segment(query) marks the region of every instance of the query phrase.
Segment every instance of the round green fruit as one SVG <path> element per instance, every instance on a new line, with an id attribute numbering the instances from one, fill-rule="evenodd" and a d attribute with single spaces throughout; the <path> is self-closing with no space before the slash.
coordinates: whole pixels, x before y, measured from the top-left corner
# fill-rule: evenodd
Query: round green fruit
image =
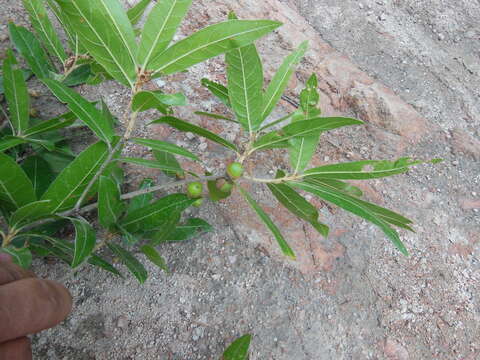
<path id="1" fill-rule="evenodd" d="M 188 184 L 187 189 L 188 196 L 189 196 L 192 198 L 197 198 L 201 196 L 203 191 L 203 185 L 199 182 L 193 182 Z"/>
<path id="2" fill-rule="evenodd" d="M 200 198 L 194 201 L 192 205 L 196 207 L 200 207 L 202 204 L 204 199 L 202 198 Z"/>
<path id="3" fill-rule="evenodd" d="M 234 163 L 230 163 L 227 167 L 227 172 L 229 176 L 233 179 L 236 179 L 242 176 L 244 170 L 243 165 L 237 162 L 232 162 Z"/>

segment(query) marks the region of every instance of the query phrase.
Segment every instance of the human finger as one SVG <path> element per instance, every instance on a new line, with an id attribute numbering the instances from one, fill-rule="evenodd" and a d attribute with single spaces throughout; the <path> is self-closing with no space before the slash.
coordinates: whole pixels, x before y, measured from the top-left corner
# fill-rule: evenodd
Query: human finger
<path id="1" fill-rule="evenodd" d="M 26 270 L 17 265 L 12 262 L 11 258 L 8 254 L 2 253 L 0 255 L 0 285 L 8 283 L 25 278 L 34 277 L 36 276 L 32 271 Z"/>
<path id="2" fill-rule="evenodd" d="M 0 343 L 43 330 L 54 326 L 64 320 L 71 310 L 72 304 L 72 299 L 70 294 L 66 288 L 62 285 L 53 281 L 33 278 L 28 278 L 6 284 L 0 287 Z"/>
<path id="3" fill-rule="evenodd" d="M 31 360 L 32 356 L 30 340 L 26 337 L 23 337 L 16 339 L 0 344 L 0 360 Z"/>

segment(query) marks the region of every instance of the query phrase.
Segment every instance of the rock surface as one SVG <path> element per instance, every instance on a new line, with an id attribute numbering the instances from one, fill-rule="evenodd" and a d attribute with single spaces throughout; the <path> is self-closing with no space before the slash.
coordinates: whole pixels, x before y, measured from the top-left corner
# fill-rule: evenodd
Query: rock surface
<path id="1" fill-rule="evenodd" d="M 396 210 L 415 220 L 416 234 L 401 233 L 412 255 L 408 258 L 400 256 L 377 228 L 318 201 L 322 221 L 331 226 L 331 237 L 322 239 L 308 226 L 293 219 L 277 205 L 266 189 L 257 186 L 250 188 L 263 207 L 271 211 L 299 257 L 296 263 L 281 257 L 274 240 L 237 196 L 222 204 L 208 203 L 197 212 L 215 226 L 215 231 L 191 242 L 168 245 L 160 248 L 173 272 L 168 276 L 149 266 L 151 276 L 143 287 L 130 278 L 121 280 L 89 268 L 67 283 L 75 298 L 75 311 L 63 325 L 34 337 L 34 348 L 37 359 L 217 359 L 228 342 L 248 331 L 254 334 L 251 359 L 475 359 L 480 357 L 479 299 L 480 289 L 479 242 L 479 122 L 478 64 L 480 3 L 464 0 L 450 6 L 448 1 L 374 1 L 292 0 L 196 1 L 182 28 L 183 35 L 225 18 L 229 10 L 235 10 L 240 18 L 267 18 L 281 20 L 286 25 L 257 43 L 269 78 L 284 56 L 306 38 L 312 46 L 289 87 L 289 96 L 296 95 L 311 72 L 319 76 L 324 114 L 352 114 L 366 121 L 366 126 L 331 132 L 325 136 L 314 163 L 406 156 L 446 159 L 443 164 L 421 166 L 402 176 L 361 184 L 367 199 Z M 204 125 L 234 141 L 240 140 L 237 129 L 193 115 L 192 110 L 225 111 L 198 83 L 202 77 L 225 82 L 225 70 L 220 58 L 192 68 L 189 74 L 171 75 L 167 90 L 181 90 L 198 106 L 181 109 L 176 115 Z M 206 162 L 211 169 L 222 169 L 226 153 L 217 146 L 160 126 L 148 128 L 142 123 L 136 134 L 171 140 L 194 151 L 211 153 Z M 125 88 L 107 82 L 98 88 L 82 87 L 78 89 L 95 100 L 101 96 L 118 116 L 129 101 Z M 285 154 L 264 154 L 248 169 L 266 177 L 271 169 L 287 164 Z M 18 3 L 2 0 L 2 25 L 10 18 L 23 25 L 26 21 Z M 66 269 L 62 264 L 45 264 L 37 259 L 34 269 L 42 276 L 61 279 Z M 43 95 L 35 105 L 45 117 L 61 111 L 43 88 Z M 128 173 L 132 188 L 145 176 L 160 178 L 157 174 L 131 167 Z M 125 150 L 132 156 L 149 156 L 142 147 L 130 146 Z M 293 109 L 285 102 L 273 115 L 280 116 Z M 140 118 L 145 122 L 155 115 L 149 112 Z"/>

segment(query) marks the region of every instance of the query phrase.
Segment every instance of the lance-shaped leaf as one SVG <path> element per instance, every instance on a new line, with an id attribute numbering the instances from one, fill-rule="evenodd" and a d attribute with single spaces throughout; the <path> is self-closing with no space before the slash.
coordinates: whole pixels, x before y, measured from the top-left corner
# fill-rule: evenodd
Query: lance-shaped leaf
<path id="1" fill-rule="evenodd" d="M 183 169 L 178 161 L 174 155 L 168 152 L 155 150 L 153 152 L 156 162 L 166 167 L 163 171 L 167 176 L 174 178 L 178 176 L 179 177 L 184 177 L 185 173 Z M 176 170 L 167 170 L 167 168 L 171 168 Z"/>
<path id="2" fill-rule="evenodd" d="M 320 137 L 320 132 L 317 132 L 310 135 L 291 139 L 289 141 L 290 146 L 289 150 L 291 166 L 294 170 L 294 173 L 299 173 L 307 166 L 314 154 L 318 145 Z M 317 78 L 315 74 L 311 74 L 313 75 L 308 79 L 306 88 L 301 92 L 300 99 L 300 106 L 302 111 L 298 110 L 291 118 L 292 123 L 297 121 L 308 120 L 320 115 L 320 110 L 316 107 L 319 100 L 319 94 L 317 90 L 318 84 Z"/>
<path id="3" fill-rule="evenodd" d="M 117 0 L 56 0 L 60 7 L 66 19 L 71 25 L 83 46 L 87 49 L 89 54 L 113 77 L 118 81 L 125 85 L 132 87 L 136 76 L 136 68 L 135 55 L 137 50 L 137 46 L 133 29 L 125 11 Z"/>
<path id="4" fill-rule="evenodd" d="M 50 185 L 54 179 L 54 175 L 52 170 L 49 165 L 45 160 L 38 156 L 30 156 L 22 163 L 22 167 L 27 175 L 31 181 L 37 197 L 40 198 Z"/>
<path id="5" fill-rule="evenodd" d="M 136 143 L 150 148 L 154 150 L 162 151 L 186 157 L 194 160 L 199 161 L 199 159 L 196 155 L 185 149 L 174 144 L 159 140 L 149 139 L 133 138 L 132 141 Z"/>
<path id="6" fill-rule="evenodd" d="M 20 69 L 21 73 L 22 72 L 24 80 L 26 81 L 34 74 L 29 70 L 31 69 Z M 1 96 L 4 92 L 4 87 L 3 82 L 4 84 L 3 74 L 0 74 L 0 94 Z"/>
<path id="7" fill-rule="evenodd" d="M 69 112 L 52 119 L 43 121 L 36 125 L 29 128 L 25 131 L 24 135 L 28 137 L 33 136 L 40 134 L 57 130 L 67 127 L 71 125 L 75 122 L 76 118 L 75 114 Z"/>
<path id="8" fill-rule="evenodd" d="M 130 200 L 127 210 L 127 213 L 130 213 L 149 204 L 153 199 L 153 193 L 148 193 L 140 195 L 139 195 L 131 199 Z M 153 180 L 149 178 L 145 178 L 141 183 L 138 190 L 142 190 L 147 189 L 153 186 L 154 184 Z"/>
<path id="9" fill-rule="evenodd" d="M 403 173 L 409 170 L 409 167 L 415 165 L 422 163 L 422 161 L 413 161 L 406 157 L 395 161 L 381 160 L 369 160 L 327 165 L 314 168 L 305 171 L 305 176 L 314 178 L 337 179 L 368 179 L 385 177 Z"/>
<path id="10" fill-rule="evenodd" d="M 120 198 L 120 192 L 117 183 L 110 178 L 105 176 L 101 176 L 99 181 L 98 200 L 98 215 L 100 224 L 105 228 L 109 229 L 116 223 L 124 208 L 123 204 Z"/>
<path id="11" fill-rule="evenodd" d="M 54 71 L 50 63 L 47 56 L 40 43 L 32 33 L 23 27 L 10 23 L 9 26 L 10 38 L 15 47 L 23 57 L 34 74 L 39 78 L 46 78 L 50 77 L 50 71 Z"/>
<path id="12" fill-rule="evenodd" d="M 215 142 L 234 151 L 237 150 L 235 145 L 215 134 L 205 129 L 171 116 L 164 116 L 150 123 L 151 124 L 160 124 L 165 123 L 178 130 L 185 132 L 191 132 Z"/>
<path id="13" fill-rule="evenodd" d="M 359 188 L 348 183 L 343 181 L 334 179 L 316 178 L 308 178 L 308 176 L 306 181 L 317 182 L 319 182 L 325 185 L 332 187 L 349 195 L 360 197 L 363 195 L 363 191 Z"/>
<path id="14" fill-rule="evenodd" d="M 168 272 L 169 271 L 165 260 L 158 252 L 155 248 L 149 245 L 145 245 L 140 248 L 140 249 L 146 256 L 150 261 L 158 267 L 166 272 Z"/>
<path id="15" fill-rule="evenodd" d="M 0 202 L 6 202 L 9 206 L 13 206 L 14 209 L 18 208 L 36 200 L 35 192 L 30 180 L 21 167 L 10 157 L 0 152 Z"/>
<path id="16" fill-rule="evenodd" d="M 13 229 L 20 229 L 25 226 L 36 221 L 36 220 L 50 216 L 50 200 L 40 200 L 25 205 L 16 210 L 11 216 L 9 220 L 9 226 Z"/>
<path id="17" fill-rule="evenodd" d="M 246 334 L 232 342 L 224 352 L 222 360 L 248 360 L 249 356 L 249 348 L 252 336 L 250 334 Z"/>
<path id="18" fill-rule="evenodd" d="M 209 196 L 212 201 L 219 201 L 227 198 L 231 195 L 231 191 L 225 192 L 219 189 L 217 185 L 217 180 L 212 180 L 207 182 L 207 187 L 209 192 Z M 212 175 L 211 173 L 207 173 L 207 175 Z"/>
<path id="19" fill-rule="evenodd" d="M 50 54 L 55 55 L 63 64 L 67 58 L 67 57 L 60 40 L 52 24 L 49 19 L 43 0 L 23 0 L 24 7 L 28 12 L 30 16 L 30 20 L 37 34 L 47 49 Z"/>
<path id="20" fill-rule="evenodd" d="M 164 114 L 168 114 L 173 113 L 169 106 L 183 106 L 187 104 L 186 98 L 182 93 L 172 94 L 165 94 L 159 91 L 141 91 L 136 93 L 132 101 L 132 110 L 135 111 L 140 112 L 148 110 L 154 108 L 158 110 Z"/>
<path id="21" fill-rule="evenodd" d="M 215 82 L 205 78 L 202 78 L 201 83 L 204 86 L 223 103 L 227 106 L 231 107 L 229 95 L 228 90 L 226 87 L 221 84 Z"/>
<path id="22" fill-rule="evenodd" d="M 154 72 L 166 75 L 181 71 L 203 61 L 234 49 L 247 45 L 278 27 L 282 24 L 276 21 L 262 20 L 230 20 L 209 26 L 176 43 L 157 56 L 153 57 L 148 68 Z"/>
<path id="23" fill-rule="evenodd" d="M 120 158 L 117 160 L 124 162 L 133 164 L 146 167 L 148 168 L 157 169 L 164 171 L 170 171 L 175 172 L 177 171 L 177 167 L 164 164 L 154 160 L 151 160 L 139 158 Z"/>
<path id="24" fill-rule="evenodd" d="M 177 28 L 187 12 L 191 4 L 192 0 L 162 0 L 155 5 L 149 14 L 142 31 L 142 35 L 138 50 L 137 60 L 143 70 L 148 67 L 150 60 L 164 51 L 172 40 Z"/>
<path id="25" fill-rule="evenodd" d="M 143 235 L 145 238 L 149 239 L 149 245 L 154 246 L 159 244 L 168 240 L 175 231 L 176 227 L 180 220 L 181 216 L 181 211 L 172 211 L 166 216 L 162 218 L 156 228 L 150 231 L 144 232 Z"/>
<path id="26" fill-rule="evenodd" d="M 75 228 L 74 253 L 72 262 L 70 267 L 74 268 L 78 266 L 86 260 L 92 253 L 95 247 L 96 239 L 96 235 L 94 230 L 92 226 L 87 222 L 83 219 L 75 218 L 67 218 L 71 221 Z"/>
<path id="27" fill-rule="evenodd" d="M 167 238 L 166 236 L 167 241 L 185 241 L 190 239 L 203 233 L 209 232 L 213 230 L 213 227 L 209 223 L 202 219 L 198 218 L 189 218 L 185 223 L 177 226 L 171 234 Z"/>
<path id="28" fill-rule="evenodd" d="M 292 260 L 296 258 L 295 254 L 286 241 L 278 228 L 262 208 L 258 204 L 252 197 L 249 193 L 239 186 L 238 188 L 245 199 L 259 217 L 273 234 L 283 254 L 291 258 Z"/>
<path id="29" fill-rule="evenodd" d="M 144 283 L 148 276 L 148 273 L 144 266 L 128 251 L 121 247 L 115 244 L 111 243 L 107 243 L 107 245 L 114 254 L 117 255 L 130 271 L 137 279 L 141 284 Z"/>
<path id="30" fill-rule="evenodd" d="M 15 137 L 11 136 L 7 136 L 0 140 L 0 152 L 3 152 L 18 145 L 26 143 L 26 142 L 27 141 L 22 138 Z"/>
<path id="31" fill-rule="evenodd" d="M 73 30 L 72 25 L 68 21 L 66 15 L 62 11 L 57 3 L 55 1 L 57 0 L 45 0 L 49 8 L 53 13 L 59 22 L 62 26 L 67 36 L 68 42 L 70 48 L 73 53 L 82 54 L 86 54 L 87 50 L 80 44 L 78 37 Z"/>
<path id="32" fill-rule="evenodd" d="M 387 236 L 392 242 L 404 255 L 408 255 L 408 251 L 402 242 L 396 230 L 390 227 L 388 223 L 393 223 L 397 226 L 400 221 L 398 215 L 388 210 L 355 198 L 330 187 L 321 184 L 309 182 L 288 182 L 291 186 L 296 187 L 309 192 L 346 210 L 367 220 L 378 226 Z M 411 221 L 402 217 L 403 222 L 407 221 Z"/>
<path id="33" fill-rule="evenodd" d="M 223 115 L 212 113 L 205 112 L 201 111 L 195 111 L 194 113 L 197 115 L 203 116 L 219 120 L 223 120 L 235 123 L 237 123 L 239 122 L 235 120 L 230 118 Z"/>
<path id="34" fill-rule="evenodd" d="M 278 201 L 293 214 L 299 218 L 309 222 L 319 233 L 325 237 L 328 237 L 329 227 L 321 223 L 318 220 L 319 215 L 317 209 L 289 186 L 285 184 L 278 184 L 270 183 L 272 184 L 267 184 L 269 189 Z"/>
<path id="35" fill-rule="evenodd" d="M 140 231 L 147 231 L 156 228 L 161 220 L 167 217 L 171 212 L 182 211 L 191 205 L 196 200 L 188 198 L 185 194 L 171 194 L 160 199 L 144 207 L 128 213 L 125 218 L 121 221 L 120 225 L 128 231 L 132 233 Z"/>
<path id="36" fill-rule="evenodd" d="M 147 7 L 151 2 L 153 0 L 140 0 L 138 3 L 127 11 L 127 15 L 132 25 L 136 25 L 141 19 Z"/>
<path id="37" fill-rule="evenodd" d="M 285 146 L 285 144 L 289 139 L 311 135 L 315 133 L 326 131 L 346 126 L 364 124 L 361 120 L 351 118 L 335 117 L 327 117 L 323 118 L 316 118 L 295 122 L 288 125 L 279 130 L 268 133 L 258 139 L 253 146 L 253 150 L 257 151 L 257 150 L 273 148 L 281 146 Z"/>
<path id="38" fill-rule="evenodd" d="M 72 208 L 76 203 L 88 184 L 98 171 L 108 156 L 109 150 L 106 144 L 101 142 L 92 145 L 79 154 L 57 177 L 53 183 L 49 187 L 40 200 L 51 200 L 52 207 L 51 212 L 55 213 Z"/>
<path id="39" fill-rule="evenodd" d="M 6 57 L 3 63 L 4 90 L 10 114 L 10 120 L 13 132 L 18 135 L 21 135 L 28 127 L 29 120 L 30 102 L 27 86 L 22 71 L 17 66 L 17 62 L 10 48 L 7 52 Z"/>
<path id="40" fill-rule="evenodd" d="M 261 123 L 263 80 L 263 70 L 261 61 L 254 44 L 251 44 L 228 52 L 225 57 L 227 65 L 228 90 L 231 105 L 236 115 L 237 120 L 241 123 L 243 128 L 249 133 L 253 132 L 258 129 Z"/>
<path id="41" fill-rule="evenodd" d="M 9 247 L 4 247 L 0 248 L 0 253 L 2 252 L 10 255 L 11 256 L 14 263 L 25 269 L 29 268 L 32 262 L 32 255 L 29 249 L 25 247 L 23 248 L 17 248 L 13 246 L 7 246 Z"/>
<path id="42" fill-rule="evenodd" d="M 90 78 L 93 74 L 91 70 L 91 65 L 89 64 L 85 64 L 77 67 L 65 77 L 62 77 L 62 83 L 67 86 L 70 87 L 86 83 Z"/>
<path id="43" fill-rule="evenodd" d="M 263 97 L 263 109 L 261 117 L 262 121 L 265 120 L 277 104 L 284 92 L 293 73 L 295 68 L 303 57 L 308 47 L 308 42 L 304 40 L 297 49 L 285 58 L 282 64 L 277 71 L 270 82 Z"/>
<path id="44" fill-rule="evenodd" d="M 355 201 L 374 213 L 385 221 L 389 223 L 413 232 L 415 231 L 409 226 L 413 221 L 397 213 L 374 204 L 361 200 L 357 198 L 353 198 L 353 201 Z M 323 179 L 309 178 L 304 180 L 304 182 L 314 186 L 322 186 L 334 191 L 338 191 L 347 195 L 352 196 L 343 188 L 339 188 L 339 185 L 334 183 L 332 184 L 330 179 Z"/>
<path id="45" fill-rule="evenodd" d="M 80 95 L 80 94 L 55 80 L 49 79 L 43 79 L 43 81 L 60 101 L 66 103 L 70 110 L 94 132 L 99 138 L 109 144 L 113 140 L 114 134 L 114 130 L 110 123 L 94 105 Z"/>

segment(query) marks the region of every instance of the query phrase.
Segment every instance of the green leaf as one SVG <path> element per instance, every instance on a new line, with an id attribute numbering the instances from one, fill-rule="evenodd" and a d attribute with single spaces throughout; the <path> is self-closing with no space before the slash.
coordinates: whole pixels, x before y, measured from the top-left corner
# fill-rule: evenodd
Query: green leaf
<path id="1" fill-rule="evenodd" d="M 4 138 L 0 140 L 0 152 L 3 152 L 18 145 L 26 143 L 26 141 L 24 139 L 16 137 L 12 137 L 11 136 L 7 137 L 4 137 Z"/>
<path id="2" fill-rule="evenodd" d="M 140 249 L 146 256 L 150 261 L 158 267 L 166 272 L 169 272 L 168 268 L 164 259 L 158 252 L 155 248 L 149 245 L 145 245 L 140 248 Z"/>
<path id="3" fill-rule="evenodd" d="M 140 112 L 148 110 L 154 108 L 158 110 L 164 114 L 168 114 L 173 113 L 169 106 L 183 106 L 187 104 L 186 98 L 182 93 L 172 94 L 164 94 L 159 91 L 140 91 L 134 95 L 132 103 L 132 110 L 135 111 Z"/>
<path id="4" fill-rule="evenodd" d="M 61 129 L 67 127 L 71 125 L 75 122 L 76 116 L 71 112 L 69 112 L 52 119 L 43 121 L 36 125 L 31 127 L 26 130 L 24 135 L 29 137 Z"/>
<path id="5" fill-rule="evenodd" d="M 28 69 L 20 69 L 21 73 L 22 72 L 24 80 L 26 81 L 31 77 L 33 73 Z M 0 74 L 0 94 L 1 96 L 4 92 L 4 81 L 3 76 L 4 75 Z"/>
<path id="6" fill-rule="evenodd" d="M 239 122 L 235 120 L 227 117 L 223 115 L 212 113 L 205 112 L 201 111 L 195 111 L 194 113 L 197 115 L 204 116 L 215 119 L 224 120 L 235 123 L 237 123 Z"/>
<path id="7" fill-rule="evenodd" d="M 3 65 L 4 86 L 5 96 L 9 108 L 10 116 L 10 121 L 12 126 L 12 130 L 15 134 L 20 135 L 28 128 L 30 105 L 30 100 L 26 83 L 22 72 L 23 71 L 17 68 L 17 62 L 10 48 L 7 52 Z"/>
<path id="8" fill-rule="evenodd" d="M 4 247 L 0 248 L 0 252 L 3 252 L 8 254 L 11 256 L 14 263 L 25 269 L 29 268 L 32 262 L 32 255 L 29 249 L 27 248 L 16 248 L 12 246 L 8 246 L 10 247 Z"/>
<path id="9" fill-rule="evenodd" d="M 410 166 L 416 165 L 422 163 L 422 161 L 413 161 L 406 157 L 395 161 L 381 160 L 369 160 L 335 164 L 322 166 L 305 171 L 305 175 L 309 177 L 331 179 L 370 179 L 390 176 L 402 173 L 408 171 Z"/>
<path id="10" fill-rule="evenodd" d="M 285 58 L 282 64 L 277 71 L 270 82 L 263 97 L 263 109 L 261 117 L 262 121 L 265 120 L 275 107 L 283 94 L 296 67 L 303 57 L 308 47 L 308 41 L 303 41 L 297 49 Z"/>
<path id="11" fill-rule="evenodd" d="M 294 173 L 299 173 L 306 167 L 315 153 L 317 147 L 319 142 L 321 132 L 317 132 L 310 135 L 291 139 L 289 141 L 290 147 L 289 149 L 291 165 L 294 170 Z M 319 101 L 319 94 L 317 90 L 318 83 L 316 75 L 314 74 L 308 79 L 306 88 L 301 92 L 300 99 L 300 106 L 303 113 L 299 110 L 291 117 L 292 123 L 299 121 L 307 121 L 310 119 L 320 115 L 321 111 L 316 107 Z"/>
<path id="12" fill-rule="evenodd" d="M 249 44 L 255 40 L 272 31 L 281 25 L 279 22 L 266 20 L 229 20 L 224 22 L 218 23 L 207 27 L 186 38 L 179 41 L 157 56 L 153 57 L 148 68 L 154 72 L 166 75 L 182 71 L 198 63 L 226 52 Z"/>
<path id="13" fill-rule="evenodd" d="M 279 130 L 268 133 L 259 138 L 253 145 L 253 150 L 257 151 L 263 149 L 278 147 L 279 145 L 284 146 L 286 141 L 292 138 L 307 136 L 316 133 L 330 130 L 346 126 L 364 124 L 361 120 L 351 118 L 335 117 L 327 117 L 323 118 L 316 118 L 295 122 L 288 125 Z"/>
<path id="14" fill-rule="evenodd" d="M 67 77 L 63 78 L 62 83 L 66 86 L 70 87 L 75 86 L 86 83 L 88 80 L 92 75 L 91 69 L 91 65 L 89 64 L 85 64 L 75 68 L 71 73 L 69 73 Z"/>
<path id="15" fill-rule="evenodd" d="M 290 247 L 277 227 L 270 218 L 265 212 L 251 196 L 246 190 L 239 186 L 238 188 L 240 192 L 247 202 L 252 208 L 272 233 L 278 243 L 280 248 L 284 254 L 292 259 L 297 259 L 293 251 Z"/>
<path id="16" fill-rule="evenodd" d="M 148 68 L 150 60 L 163 52 L 167 47 L 173 38 L 177 29 L 188 10 L 191 4 L 192 0 L 162 0 L 155 5 L 151 11 L 142 30 L 142 35 L 138 51 L 137 59 L 142 69 Z"/>
<path id="17" fill-rule="evenodd" d="M 52 200 L 52 213 L 55 213 L 70 209 L 74 206 L 88 184 L 100 168 L 108 156 L 109 150 L 105 143 L 99 142 L 92 145 L 79 154 L 57 177 L 53 183 L 49 187 L 40 200 Z"/>
<path id="18" fill-rule="evenodd" d="M 74 254 L 72 262 L 70 267 L 74 268 L 78 266 L 83 262 L 91 255 L 94 250 L 96 241 L 96 235 L 93 227 L 89 224 L 83 219 L 73 218 L 68 218 L 73 224 L 75 228 Z"/>
<path id="19" fill-rule="evenodd" d="M 325 185 L 330 186 L 340 191 L 347 193 L 347 194 L 353 196 L 360 197 L 364 194 L 363 193 L 361 189 L 346 182 L 344 182 L 340 180 L 333 179 L 317 178 L 311 178 L 307 177 L 306 181 L 309 182 L 319 182 Z"/>
<path id="20" fill-rule="evenodd" d="M 252 336 L 249 334 L 247 334 L 237 339 L 227 348 L 223 354 L 223 360 L 248 360 L 249 356 L 249 348 Z"/>
<path id="21" fill-rule="evenodd" d="M 93 255 L 89 258 L 88 263 L 90 264 L 101 268 L 107 271 L 123 278 L 122 274 L 111 264 L 106 261 L 102 258 L 96 255 Z"/>
<path id="22" fill-rule="evenodd" d="M 132 138 L 134 139 L 130 139 L 135 143 L 148 147 L 154 150 L 162 151 L 186 157 L 194 160 L 199 161 L 199 159 L 196 155 L 185 149 L 176 145 L 163 141 L 151 139 Z"/>
<path id="23" fill-rule="evenodd" d="M 174 155 L 170 153 L 163 151 L 154 150 L 153 152 L 156 162 L 166 167 L 163 171 L 165 175 L 174 178 L 178 176 L 183 177 L 185 173 L 180 164 Z M 166 170 L 169 168 L 176 169 L 174 170 Z"/>
<path id="24" fill-rule="evenodd" d="M 189 218 L 184 225 L 178 225 L 175 229 L 166 239 L 169 239 L 166 241 L 185 241 L 190 239 L 200 234 L 212 231 L 213 227 L 208 223 L 204 220 L 199 218 Z"/>
<path id="25" fill-rule="evenodd" d="M 127 15 L 132 25 L 136 25 L 141 19 L 147 7 L 151 2 L 153 0 L 140 0 L 138 3 L 127 11 Z"/>
<path id="26" fill-rule="evenodd" d="M 46 78 L 50 77 L 50 73 L 53 69 L 44 50 L 39 42 L 32 33 L 25 28 L 11 23 L 9 23 L 10 38 L 15 47 L 23 57 L 34 74 L 39 78 Z"/>
<path id="27" fill-rule="evenodd" d="M 48 163 L 54 174 L 58 175 L 65 168 L 74 160 L 74 156 L 65 151 L 69 148 L 67 146 L 63 147 L 59 147 L 57 146 L 56 150 L 52 152 L 44 152 L 38 155 Z"/>
<path id="28" fill-rule="evenodd" d="M 369 210 L 374 213 L 385 221 L 391 224 L 408 230 L 414 232 L 414 231 L 409 225 L 413 221 L 397 213 L 374 204 L 355 198 L 354 199 L 361 205 Z M 330 179 L 319 179 L 309 178 L 303 181 L 314 186 L 320 185 L 328 188 L 335 191 L 340 190 L 340 192 L 350 195 L 343 188 L 339 188 L 338 184 L 332 184 Z"/>
<path id="29" fill-rule="evenodd" d="M 55 177 L 52 170 L 49 165 L 45 160 L 38 156 L 30 156 L 22 163 L 22 167 L 25 172 L 31 181 L 37 197 L 40 198 L 50 185 L 53 181 Z"/>
<path id="30" fill-rule="evenodd" d="M 147 231 L 156 228 L 163 218 L 167 218 L 171 212 L 182 211 L 191 205 L 196 200 L 188 198 L 185 194 L 171 194 L 141 208 L 127 214 L 120 224 L 123 228 L 132 233 L 140 231 Z"/>
<path id="31" fill-rule="evenodd" d="M 117 221 L 122 212 L 124 207 L 121 201 L 120 196 L 120 191 L 117 184 L 111 179 L 105 176 L 101 176 L 99 181 L 98 200 L 98 216 L 100 224 L 105 228 L 110 229 Z"/>
<path id="32" fill-rule="evenodd" d="M 60 101 L 66 103 L 70 110 L 94 132 L 99 138 L 107 143 L 111 143 L 114 136 L 114 130 L 111 126 L 110 123 L 95 106 L 75 91 L 60 83 L 54 80 L 48 79 L 43 79 L 43 81 Z"/>
<path id="33" fill-rule="evenodd" d="M 67 57 L 60 40 L 52 24 L 49 19 L 43 0 L 23 0 L 24 7 L 28 12 L 30 16 L 30 20 L 37 34 L 47 49 L 49 53 L 55 55 L 63 64 L 67 58 Z"/>
<path id="34" fill-rule="evenodd" d="M 388 225 L 388 218 L 379 215 L 380 210 L 391 216 L 391 211 L 378 207 L 358 199 L 321 184 L 308 182 L 288 182 L 291 186 L 296 187 L 309 192 L 346 210 L 371 222 L 381 228 L 382 230 L 392 242 L 405 256 L 409 253 L 400 239 L 398 233 Z"/>
<path id="35" fill-rule="evenodd" d="M 32 202 L 21 207 L 14 212 L 11 216 L 9 220 L 9 224 L 11 228 L 17 229 L 17 230 L 42 218 L 48 217 L 50 214 L 50 200 L 43 200 L 39 201 Z"/>
<path id="36" fill-rule="evenodd" d="M 231 106 L 236 115 L 237 120 L 241 123 L 243 128 L 249 133 L 257 131 L 261 123 L 263 79 L 263 71 L 262 64 L 256 49 L 255 45 L 251 44 L 228 52 L 225 57 L 227 65 L 228 88 Z"/>
<path id="37" fill-rule="evenodd" d="M 73 53 L 84 54 L 88 51 L 79 43 L 78 38 L 73 30 L 72 25 L 68 21 L 65 14 L 61 11 L 59 6 L 54 2 L 57 0 L 46 0 L 49 8 L 54 14 L 58 21 L 62 26 L 67 36 L 68 44 Z"/>
<path id="38" fill-rule="evenodd" d="M 149 204 L 153 199 L 153 193 L 149 193 L 145 194 L 139 195 L 131 199 L 130 200 L 127 210 L 127 213 L 130 213 Z M 149 178 L 147 178 L 142 181 L 140 185 L 139 190 L 142 190 L 147 189 L 153 186 L 154 184 L 153 180 Z"/>
<path id="39" fill-rule="evenodd" d="M 144 283 L 148 276 L 147 270 L 145 268 L 130 252 L 119 246 L 115 244 L 111 243 L 107 243 L 107 245 L 113 253 L 115 253 L 127 267 L 130 271 L 137 279 L 141 284 Z"/>
<path id="40" fill-rule="evenodd" d="M 160 220 L 158 224 L 155 229 L 144 233 L 144 237 L 150 239 L 149 245 L 154 246 L 167 241 L 175 231 L 176 227 L 180 220 L 181 216 L 181 211 L 172 211 Z"/>
<path id="41" fill-rule="evenodd" d="M 115 79 L 125 85 L 133 87 L 136 76 L 136 68 L 135 55 L 137 50 L 137 46 L 133 29 L 125 11 L 117 0 L 56 0 L 60 7 L 66 19 L 79 37 L 82 45 L 87 49 L 89 54 Z"/>
<path id="42" fill-rule="evenodd" d="M 229 192 L 225 192 L 220 190 L 217 186 L 217 182 L 218 181 L 214 180 L 212 181 L 208 181 L 207 183 L 207 187 L 209 192 L 209 196 L 212 201 L 219 201 L 223 199 L 227 198 L 231 195 L 231 191 Z"/>
<path id="43" fill-rule="evenodd" d="M 120 158 L 119 161 L 125 162 L 149 168 L 157 169 L 165 171 L 170 171 L 174 172 L 178 170 L 175 166 L 171 166 L 160 163 L 158 161 L 139 158 Z"/>
<path id="44" fill-rule="evenodd" d="M 269 189 L 278 201 L 293 214 L 299 218 L 309 222 L 319 233 L 325 237 L 328 237 L 329 227 L 317 221 L 319 215 L 317 209 L 289 186 L 285 184 L 278 184 L 270 183 L 272 184 L 267 184 Z"/>
<path id="45" fill-rule="evenodd" d="M 224 86 L 220 84 L 205 78 L 202 78 L 201 83 L 204 86 L 223 103 L 227 106 L 231 108 L 230 100 L 228 92 L 228 89 Z"/>
<path id="46" fill-rule="evenodd" d="M 178 130 L 185 132 L 191 132 L 215 142 L 234 151 L 237 151 L 236 146 L 233 144 L 213 133 L 205 129 L 171 116 L 164 116 L 150 123 L 151 124 L 160 124 L 165 123 Z"/>
<path id="47" fill-rule="evenodd" d="M 10 157 L 0 152 L 0 201 L 5 202 L 12 206 L 16 209 L 31 202 L 36 201 L 35 191 L 30 180 L 21 167 Z"/>

